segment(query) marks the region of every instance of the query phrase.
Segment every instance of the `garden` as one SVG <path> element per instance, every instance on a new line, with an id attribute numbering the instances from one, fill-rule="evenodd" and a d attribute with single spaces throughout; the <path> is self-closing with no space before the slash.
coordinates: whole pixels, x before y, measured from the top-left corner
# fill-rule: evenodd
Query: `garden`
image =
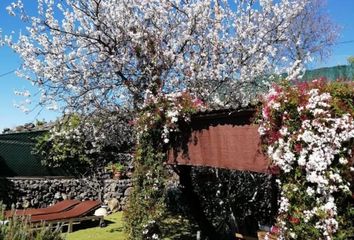
<path id="1" fill-rule="evenodd" d="M 302 81 L 306 67 L 313 58 L 326 56 L 337 36 L 337 29 L 324 12 L 323 2 L 319 0 L 201 1 L 102 1 L 98 0 L 38 1 L 34 16 L 20 0 L 9 5 L 6 10 L 26 25 L 27 33 L 4 35 L 0 42 L 10 48 L 21 58 L 21 66 L 16 73 L 34 84 L 41 98 L 36 106 L 46 106 L 61 112 L 57 119 L 49 123 L 39 122 L 19 133 L 8 131 L 0 136 L 0 144 L 9 159 L 20 149 L 27 150 L 26 164 L 16 164 L 22 168 L 30 165 L 29 161 L 37 161 L 37 176 L 24 177 L 15 172 L 0 177 L 0 240 L 128 239 L 135 240 L 163 239 L 176 240 L 302 239 L 319 240 L 346 240 L 354 237 L 354 80 L 345 78 L 329 81 L 324 78 Z M 16 92 L 25 99 L 18 107 L 25 110 L 27 104 L 34 108 L 29 90 Z M 7 166 L 1 154 L 0 163 Z"/>
<path id="2" fill-rule="evenodd" d="M 283 239 L 346 239 L 354 233 L 353 219 L 354 215 L 353 196 L 353 159 L 352 152 L 354 141 L 354 91 L 353 84 L 349 82 L 327 82 L 323 80 L 316 80 L 306 83 L 291 84 L 284 82 L 273 86 L 263 98 L 263 103 L 258 105 L 252 123 L 257 124 L 262 145 L 261 149 L 269 159 L 268 173 L 254 173 L 207 167 L 196 167 L 166 164 L 169 150 L 182 151 L 186 133 L 198 114 L 206 109 L 205 105 L 198 99 L 187 93 L 172 95 L 162 95 L 149 99 L 132 126 L 138 137 L 131 174 L 133 188 L 129 196 L 120 227 L 120 232 L 133 239 L 194 239 L 198 236 L 213 239 L 233 239 L 236 233 L 255 237 L 259 230 L 267 230 L 267 236 Z M 66 156 L 61 152 L 64 148 L 57 148 L 53 143 L 59 144 L 79 138 L 74 135 L 73 139 L 63 138 L 60 132 L 51 131 L 38 139 L 37 150 L 46 147 L 45 155 Z M 22 226 L 16 219 L 8 225 L 3 225 L 3 234 L 11 236 L 20 231 L 27 232 L 26 225 Z M 101 171 L 112 174 L 110 178 L 117 178 L 117 172 L 122 172 L 123 165 L 110 162 Z M 76 146 L 71 143 L 69 152 L 75 152 L 88 143 L 82 142 Z M 60 239 L 61 235 L 55 232 L 44 230 L 37 234 L 44 234 L 48 231 Z M 58 161 L 73 161 L 64 156 Z M 68 127 L 78 128 L 69 122 Z M 108 232 L 115 232 L 113 225 Z M 63 128 L 66 133 L 71 131 L 67 128 Z"/>

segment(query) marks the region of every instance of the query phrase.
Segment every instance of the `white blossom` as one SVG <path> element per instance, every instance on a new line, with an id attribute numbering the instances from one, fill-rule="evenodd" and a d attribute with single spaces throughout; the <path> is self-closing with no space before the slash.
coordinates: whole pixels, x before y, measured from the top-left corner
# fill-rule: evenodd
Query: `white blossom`
<path id="1" fill-rule="evenodd" d="M 296 167 L 300 167 L 304 172 L 306 180 L 304 184 L 309 184 L 305 190 L 307 195 L 315 199 L 315 207 L 303 211 L 304 217 L 304 221 L 307 222 L 314 216 L 320 214 L 321 211 L 326 213 L 320 220 L 316 222 L 316 226 L 321 232 L 325 239 L 332 239 L 332 235 L 338 230 L 337 213 L 337 207 L 334 200 L 333 194 L 339 192 L 346 193 L 350 193 L 350 183 L 345 180 L 339 170 L 335 166 L 337 158 L 340 165 L 346 166 L 351 153 L 345 146 L 349 142 L 353 141 L 354 137 L 354 121 L 350 114 L 344 114 L 341 116 L 332 116 L 330 113 L 330 102 L 332 98 L 329 93 L 320 93 L 319 89 L 314 88 L 307 92 L 308 97 L 308 102 L 303 106 L 297 107 L 298 112 L 308 111 L 314 117 L 301 121 L 300 129 L 292 133 L 294 137 L 288 135 L 287 126 L 282 126 L 279 132 L 281 136 L 278 140 L 268 146 L 268 154 L 271 158 L 274 164 L 280 168 L 285 173 L 289 173 Z M 284 213 L 288 212 L 289 200 L 286 196 L 287 191 L 295 191 L 293 186 L 291 190 L 282 188 L 280 203 L 279 213 Z M 265 107 L 278 106 L 280 100 L 277 96 L 280 94 L 271 89 L 267 97 L 272 100 L 267 102 Z M 265 132 L 270 117 L 266 117 L 260 126 L 260 132 Z M 298 144 L 302 146 L 301 150 L 290 148 L 291 144 Z M 279 182 L 281 188 L 285 183 Z M 339 156 L 343 154 L 346 156 Z"/>
<path id="2" fill-rule="evenodd" d="M 90 112 L 96 108 L 114 109 L 118 106 L 127 105 L 140 108 L 147 96 L 160 91 L 170 93 L 187 89 L 206 102 L 215 100 L 219 104 L 225 106 L 230 102 L 246 106 L 253 100 L 262 89 L 267 88 L 274 74 L 288 72 L 288 79 L 296 78 L 302 74 L 305 63 L 309 61 L 312 54 L 325 52 L 323 46 L 329 46 L 335 39 L 335 30 L 324 14 L 318 14 L 322 8 L 312 0 L 292 0 L 232 1 L 198 0 L 187 1 L 173 0 L 156 0 L 146 1 L 136 0 L 118 1 L 114 0 L 98 1 L 66 0 L 59 2 L 38 0 L 38 14 L 29 17 L 23 3 L 19 1 L 10 5 L 7 9 L 10 14 L 19 16 L 25 22 L 27 29 L 17 36 L 5 36 L 4 40 L 23 60 L 22 67 L 16 74 L 33 82 L 41 91 L 43 96 L 51 96 L 51 102 L 56 101 L 64 110 Z M 48 98 L 41 98 L 41 104 L 48 103 Z M 274 108 L 278 109 L 279 105 L 275 103 Z"/>

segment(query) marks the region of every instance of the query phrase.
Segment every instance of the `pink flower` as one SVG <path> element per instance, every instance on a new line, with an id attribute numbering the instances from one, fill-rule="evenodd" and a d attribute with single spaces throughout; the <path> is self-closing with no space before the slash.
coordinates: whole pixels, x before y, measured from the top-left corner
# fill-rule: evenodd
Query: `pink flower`
<path id="1" fill-rule="evenodd" d="M 278 131 L 273 131 L 269 133 L 271 134 L 270 135 L 269 137 L 270 143 L 273 143 L 277 141 L 281 136 L 280 132 Z"/>
<path id="2" fill-rule="evenodd" d="M 127 123 L 131 126 L 134 126 L 135 125 L 137 121 L 135 120 L 131 120 Z"/>
<path id="3" fill-rule="evenodd" d="M 280 228 L 276 226 L 272 226 L 270 232 L 274 234 L 279 234 L 280 232 Z"/>
<path id="4" fill-rule="evenodd" d="M 289 219 L 290 222 L 294 224 L 299 224 L 300 223 L 300 219 L 296 217 L 290 216 Z"/>
<path id="5" fill-rule="evenodd" d="M 304 83 L 306 82 L 302 83 L 299 83 L 298 86 L 297 86 L 300 93 L 301 94 L 303 95 L 308 89 L 308 83 Z"/>
<path id="6" fill-rule="evenodd" d="M 263 118 L 268 119 L 269 119 L 270 115 L 270 108 L 267 106 L 265 106 L 262 110 L 262 114 Z"/>
<path id="7" fill-rule="evenodd" d="M 278 93 L 279 94 L 283 92 L 283 90 L 281 86 L 277 85 L 274 84 L 273 87 L 277 94 Z"/>
<path id="8" fill-rule="evenodd" d="M 275 165 L 271 165 L 270 167 L 269 165 L 269 173 L 274 175 L 278 175 L 280 172 L 280 168 L 279 167 Z"/>
<path id="9" fill-rule="evenodd" d="M 295 144 L 294 148 L 295 152 L 300 153 L 302 149 L 302 145 L 298 143 L 299 144 Z"/>
<path id="10" fill-rule="evenodd" d="M 192 100 L 194 101 L 193 102 L 195 106 L 199 106 L 203 105 L 203 101 L 201 99 L 197 98 L 196 98 Z"/>

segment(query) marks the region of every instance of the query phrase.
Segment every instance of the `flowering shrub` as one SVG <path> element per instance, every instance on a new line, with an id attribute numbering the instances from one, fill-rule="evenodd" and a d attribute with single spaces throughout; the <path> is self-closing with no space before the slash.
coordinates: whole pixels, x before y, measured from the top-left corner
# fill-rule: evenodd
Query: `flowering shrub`
<path id="1" fill-rule="evenodd" d="M 280 228 L 280 239 L 343 239 L 354 233 L 353 219 L 354 215 L 354 210 L 352 197 L 353 191 L 350 187 L 353 171 L 354 123 L 354 91 L 352 83 L 334 82 L 330 83 L 320 80 L 315 80 L 310 83 L 302 83 L 294 86 L 286 84 L 273 86 L 264 101 L 262 112 L 262 118 L 259 129 L 265 149 L 272 162 L 272 169 L 279 169 L 280 175 L 278 181 L 280 189 L 279 209 L 277 223 Z"/>
<path id="2" fill-rule="evenodd" d="M 199 109 L 204 108 L 201 100 L 193 97 L 193 96 L 186 92 L 181 92 L 170 94 L 161 94 L 157 96 L 154 96 L 148 92 L 146 100 L 144 104 L 144 108 L 138 119 L 136 123 L 136 128 L 138 132 L 139 138 L 146 132 L 150 129 L 157 129 L 162 130 L 161 135 L 161 139 L 164 144 L 168 144 L 170 141 L 169 137 L 171 132 L 178 132 L 178 121 L 181 120 L 184 122 L 189 122 L 191 114 L 195 113 Z"/>
<path id="3" fill-rule="evenodd" d="M 109 162 L 127 162 L 130 158 L 129 152 L 133 142 L 133 136 L 132 128 L 129 123 L 132 115 L 128 112 L 121 111 L 112 113 L 102 112 L 89 117 L 81 116 L 77 114 L 73 114 L 65 116 L 52 127 L 50 131 L 37 138 L 37 142 L 34 149 L 34 153 L 38 154 L 41 158 L 44 165 L 51 167 L 61 167 L 68 170 L 71 174 L 80 175 L 84 173 L 88 174 L 93 173 L 97 174 L 97 170 L 102 171 L 104 166 Z"/>
<path id="4" fill-rule="evenodd" d="M 166 196 L 166 192 L 170 174 L 164 164 L 167 150 L 173 138 L 179 130 L 179 122 L 189 122 L 191 114 L 195 112 L 203 106 L 200 100 L 192 97 L 189 93 L 163 94 L 153 95 L 148 92 L 143 108 L 134 124 L 136 128 L 138 136 L 138 142 L 136 152 L 133 179 L 134 188 L 129 198 L 128 208 L 125 213 L 126 221 L 126 228 L 131 239 L 161 239 L 163 221 L 167 216 L 167 210 L 165 202 Z"/>

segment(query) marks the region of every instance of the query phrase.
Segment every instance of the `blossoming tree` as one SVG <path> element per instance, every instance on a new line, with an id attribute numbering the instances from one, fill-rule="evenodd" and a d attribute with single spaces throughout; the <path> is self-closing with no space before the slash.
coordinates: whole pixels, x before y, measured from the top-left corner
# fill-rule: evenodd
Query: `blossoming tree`
<path id="1" fill-rule="evenodd" d="M 40 155 L 42 164 L 52 167 L 61 167 L 72 175 L 100 175 L 104 167 L 109 162 L 119 162 L 125 164 L 131 163 L 131 153 L 135 138 L 133 136 L 132 125 L 130 124 L 131 118 L 130 114 L 122 111 L 113 113 L 101 112 L 94 115 L 85 120 L 84 116 L 79 116 L 74 114 L 63 117 L 55 123 L 49 131 L 37 138 L 37 143 L 34 149 L 34 153 Z"/>
<path id="2" fill-rule="evenodd" d="M 144 99 L 165 99 L 167 105 L 176 106 L 169 112 L 164 110 L 159 116 L 160 108 L 145 106 L 147 120 L 158 123 L 154 128 L 146 127 L 139 139 L 140 147 L 137 152 L 135 174 L 137 179 L 130 203 L 130 235 L 140 240 L 149 220 L 159 219 L 165 212 L 164 202 L 166 177 L 167 173 L 162 162 L 169 139 L 169 129 L 163 127 L 164 119 L 173 126 L 181 115 L 176 115 L 175 111 L 184 112 L 179 106 L 174 104 L 175 100 L 163 97 L 171 93 L 186 89 L 195 97 L 207 103 L 221 100 L 223 104 L 246 105 L 253 99 L 258 90 L 267 86 L 273 75 L 279 73 L 287 73 L 289 79 L 298 77 L 306 64 L 313 55 L 326 53 L 323 49 L 335 40 L 335 30 L 320 10 L 320 1 L 310 0 L 169 0 L 64 0 L 57 4 L 52 0 L 38 0 L 38 16 L 28 16 L 22 3 L 18 2 L 11 5 L 7 10 L 14 15 L 19 14 L 28 25 L 28 32 L 19 36 L 18 42 L 6 37 L 7 42 L 23 60 L 22 68 L 18 73 L 38 86 L 41 92 L 41 103 L 54 104 L 65 107 L 65 111 L 79 111 L 82 115 L 102 109 L 113 111 L 122 106 L 132 107 L 143 110 Z M 205 232 L 213 228 L 205 225 Z"/>
<path id="3" fill-rule="evenodd" d="M 141 103 L 146 90 L 172 92 L 187 88 L 204 101 L 222 99 L 224 103 L 233 102 L 247 104 L 255 94 L 255 89 L 264 87 L 273 73 L 288 73 L 289 78 L 296 78 L 313 55 L 325 53 L 325 48 L 335 40 L 335 29 L 328 19 L 321 11 L 320 0 L 262 0 L 258 1 L 248 0 L 189 0 L 127 0 L 123 1 L 107 0 L 69 0 L 57 2 L 46 0 L 38 0 L 38 16 L 28 16 L 21 1 L 14 3 L 8 7 L 9 14 L 18 15 L 28 24 L 27 32 L 20 35 L 17 42 L 10 37 L 6 38 L 7 42 L 22 59 L 24 63 L 18 73 L 31 81 L 41 89 L 41 103 L 55 104 L 61 102 L 58 106 L 67 106 L 66 110 L 78 109 L 88 112 L 98 108 L 114 109 L 118 106 L 128 103 L 137 106 Z"/>

